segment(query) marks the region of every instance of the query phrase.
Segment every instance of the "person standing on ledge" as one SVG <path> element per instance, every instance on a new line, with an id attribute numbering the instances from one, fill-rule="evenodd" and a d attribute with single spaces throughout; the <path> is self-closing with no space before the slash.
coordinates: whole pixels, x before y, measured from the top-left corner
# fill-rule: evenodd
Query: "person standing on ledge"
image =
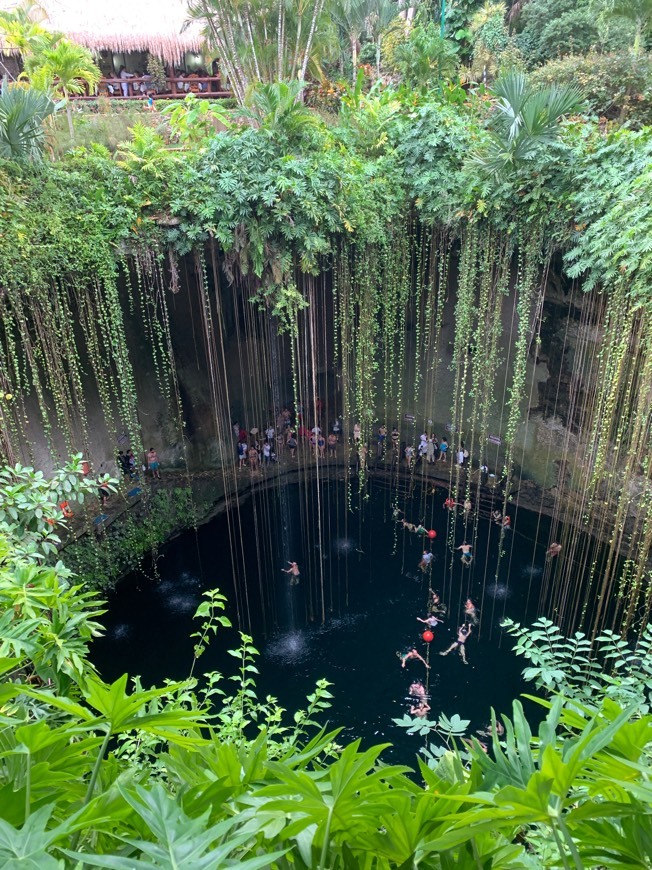
<path id="1" fill-rule="evenodd" d="M 159 469 L 160 465 L 158 457 L 156 452 L 154 448 L 150 447 L 147 456 L 147 461 L 148 467 L 152 474 L 152 477 L 160 480 L 161 478 Z"/>
<path id="2" fill-rule="evenodd" d="M 291 566 L 287 569 L 281 569 L 283 573 L 286 573 L 290 575 L 290 585 L 298 585 L 300 581 L 300 570 L 297 563 L 293 561 L 288 560 L 288 564 Z"/>

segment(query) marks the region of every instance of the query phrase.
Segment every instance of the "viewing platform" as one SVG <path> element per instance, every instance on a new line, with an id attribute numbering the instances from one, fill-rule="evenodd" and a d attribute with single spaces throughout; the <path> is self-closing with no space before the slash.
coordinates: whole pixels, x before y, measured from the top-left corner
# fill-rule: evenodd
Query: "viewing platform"
<path id="1" fill-rule="evenodd" d="M 231 98 L 232 92 L 224 87 L 220 76 L 197 76 L 192 74 L 183 76 L 167 77 L 164 91 L 158 91 L 154 88 L 152 80 L 149 76 L 122 78 L 116 77 L 112 78 L 102 77 L 97 86 L 94 93 L 85 93 L 77 95 L 71 95 L 72 99 L 83 100 L 93 100 L 101 96 L 119 100 L 133 100 L 146 98 L 150 93 L 157 99 L 181 99 L 191 92 L 198 98 L 218 99 Z"/>

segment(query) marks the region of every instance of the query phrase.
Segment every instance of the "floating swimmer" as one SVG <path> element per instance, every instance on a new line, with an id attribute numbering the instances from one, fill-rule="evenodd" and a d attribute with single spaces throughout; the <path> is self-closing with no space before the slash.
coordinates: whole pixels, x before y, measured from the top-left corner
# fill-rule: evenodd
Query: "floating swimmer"
<path id="1" fill-rule="evenodd" d="M 283 573 L 290 574 L 290 585 L 298 585 L 300 581 L 300 570 L 298 565 L 296 562 L 288 560 L 288 564 L 291 566 L 287 569 L 281 569 Z"/>
<path id="2" fill-rule="evenodd" d="M 397 655 L 401 661 L 401 667 L 405 668 L 407 660 L 416 659 L 420 661 L 425 665 L 427 669 L 430 669 L 430 665 L 428 665 L 424 658 L 419 654 L 415 647 L 411 647 L 406 652 L 402 653 L 397 652 Z"/>
<path id="3" fill-rule="evenodd" d="M 466 544 L 468 543 L 464 543 L 455 549 L 462 551 L 461 560 L 463 565 L 469 566 L 473 560 L 473 557 L 471 553 L 472 545 Z"/>

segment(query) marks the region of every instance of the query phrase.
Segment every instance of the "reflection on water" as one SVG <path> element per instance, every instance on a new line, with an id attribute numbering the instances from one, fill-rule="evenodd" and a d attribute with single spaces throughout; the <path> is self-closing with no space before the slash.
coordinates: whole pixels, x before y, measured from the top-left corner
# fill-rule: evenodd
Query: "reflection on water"
<path id="1" fill-rule="evenodd" d="M 117 641 L 122 640 L 128 638 L 131 633 L 131 628 L 128 624 L 120 623 L 113 627 L 111 631 L 108 634 L 112 639 Z"/>

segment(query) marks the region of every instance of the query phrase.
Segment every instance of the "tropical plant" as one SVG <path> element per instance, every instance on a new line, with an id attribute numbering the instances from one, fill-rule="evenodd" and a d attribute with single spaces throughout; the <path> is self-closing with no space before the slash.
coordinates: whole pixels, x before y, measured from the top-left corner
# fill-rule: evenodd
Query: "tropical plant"
<path id="1" fill-rule="evenodd" d="M 33 561 L 56 554 L 61 541 L 55 530 L 57 526 L 65 527 L 75 503 L 83 503 L 86 497 L 97 494 L 98 483 L 84 476 L 82 454 L 77 454 L 64 466 L 56 470 L 50 478 L 30 467 L 25 467 L 20 464 L 0 469 L 0 532 L 11 544 L 13 550 L 23 558 Z M 115 492 L 114 481 L 107 475 L 98 478 L 103 484 Z"/>
<path id="2" fill-rule="evenodd" d="M 119 165 L 125 168 L 128 172 L 148 177 L 159 182 L 167 178 L 172 165 L 180 160 L 179 156 L 174 153 L 161 134 L 151 127 L 138 121 L 132 129 L 132 139 L 119 144 L 117 155 Z"/>
<path id="3" fill-rule="evenodd" d="M 183 145 L 201 146 L 220 129 L 228 129 L 232 124 L 228 114 L 215 103 L 211 101 L 199 99 L 195 94 L 189 93 L 182 102 L 171 101 L 161 110 L 161 114 L 167 116 L 173 136 Z"/>
<path id="4" fill-rule="evenodd" d="M 404 20 L 397 15 L 397 7 L 394 0 L 376 0 L 367 11 L 365 22 L 365 32 L 374 45 L 375 53 L 376 75 L 381 76 L 381 65 L 382 43 L 385 37 L 395 31 L 404 29 Z"/>
<path id="5" fill-rule="evenodd" d="M 159 93 L 164 92 L 167 87 L 167 78 L 165 68 L 162 60 L 154 54 L 148 54 L 147 59 L 147 72 L 151 79 L 151 84 L 154 90 Z"/>
<path id="6" fill-rule="evenodd" d="M 629 126 L 637 128 L 652 123 L 652 55 L 642 52 L 635 56 L 630 50 L 614 53 L 591 52 L 581 57 L 575 56 L 550 61 L 530 74 L 532 85 L 575 85 L 581 88 L 587 104 L 588 111 L 604 119 L 622 122 L 627 121 Z"/>
<path id="7" fill-rule="evenodd" d="M 584 54 L 593 48 L 602 52 L 620 50 L 631 45 L 634 34 L 633 29 L 624 19 L 611 15 L 606 15 L 608 0 L 539 0 L 530 0 L 522 9 L 517 24 L 516 42 L 521 49 L 530 67 L 562 56 Z"/>
<path id="8" fill-rule="evenodd" d="M 548 145 L 560 136 L 560 121 L 567 115 L 579 110 L 582 104 L 582 95 L 577 87 L 569 86 L 532 87 L 524 73 L 513 72 L 504 76 L 496 82 L 492 90 L 496 101 L 489 123 L 489 141 L 484 150 L 476 154 L 475 160 L 488 172 L 500 175 L 534 159 L 542 146 Z"/>
<path id="9" fill-rule="evenodd" d="M 633 23 L 635 30 L 635 34 L 633 46 L 633 52 L 636 56 L 640 52 L 644 36 L 649 32 L 652 25 L 652 0 L 607 0 L 607 9 L 610 14 L 614 16 L 622 17 Z"/>
<path id="10" fill-rule="evenodd" d="M 493 2 L 487 1 L 472 17 L 469 26 L 472 36 L 472 56 L 471 73 L 477 80 L 485 82 L 497 75 L 504 65 L 513 65 L 515 59 L 518 52 L 509 33 L 505 19 L 506 9 L 504 2 Z"/>
<path id="11" fill-rule="evenodd" d="M 335 22 L 343 40 L 347 44 L 350 51 L 352 66 L 352 80 L 356 80 L 358 69 L 358 54 L 360 42 L 363 34 L 367 28 L 369 16 L 373 12 L 375 5 L 367 0 L 333 0 L 327 9 Z"/>
<path id="12" fill-rule="evenodd" d="M 62 97 L 66 102 L 66 109 L 71 140 L 74 141 L 74 130 L 70 100 L 70 95 L 81 94 L 88 88 L 92 92 L 99 81 L 101 74 L 89 50 L 66 39 L 59 39 L 55 45 L 40 51 L 25 63 L 26 71 L 32 84 Z"/>
<path id="13" fill-rule="evenodd" d="M 411 29 L 407 40 L 398 45 L 394 54 L 394 60 L 405 82 L 414 87 L 427 87 L 433 83 L 454 77 L 457 67 L 457 47 L 453 41 L 442 38 L 436 25 L 432 22 L 426 25 L 417 25 Z"/>
<path id="14" fill-rule="evenodd" d="M 294 80 L 289 82 L 262 83 L 252 89 L 244 107 L 240 112 L 240 116 L 248 121 L 256 128 L 273 137 L 280 136 L 288 140 L 297 140 L 302 134 L 316 130 L 320 125 L 319 119 L 305 107 L 299 98 L 303 90 L 303 82 Z"/>
<path id="15" fill-rule="evenodd" d="M 596 698 L 609 698 L 622 707 L 633 705 L 638 713 L 647 715 L 652 709 L 652 625 L 648 625 L 637 639 L 636 644 L 631 644 L 614 631 L 606 630 L 593 641 L 579 630 L 571 637 L 565 637 L 560 628 L 547 618 L 541 617 L 532 626 L 526 627 L 507 619 L 502 626 L 516 639 L 515 652 L 529 661 L 530 665 L 523 672 L 524 679 L 534 683 L 537 688 L 583 705 L 594 703 Z"/>
<path id="16" fill-rule="evenodd" d="M 302 0 L 295 4 L 268 4 L 256 0 L 244 7 L 232 0 L 191 0 L 188 9 L 191 20 L 199 21 L 202 25 L 208 42 L 217 52 L 239 105 L 244 105 L 251 86 L 256 84 L 285 80 L 304 81 L 315 43 L 319 38 L 325 21 L 323 0 L 312 3 Z"/>
<path id="17" fill-rule="evenodd" d="M 0 31 L 7 46 L 18 51 L 24 59 L 38 53 L 45 48 L 50 47 L 52 43 L 60 35 L 54 35 L 44 29 L 39 22 L 43 14 L 42 8 L 36 3 L 28 0 L 17 5 L 11 10 L 0 10 Z"/>
<path id="18" fill-rule="evenodd" d="M 0 155 L 3 159 L 21 162 L 41 159 L 45 141 L 44 121 L 56 112 L 57 106 L 48 95 L 35 89 L 9 85 L 4 81 L 0 95 Z"/>

